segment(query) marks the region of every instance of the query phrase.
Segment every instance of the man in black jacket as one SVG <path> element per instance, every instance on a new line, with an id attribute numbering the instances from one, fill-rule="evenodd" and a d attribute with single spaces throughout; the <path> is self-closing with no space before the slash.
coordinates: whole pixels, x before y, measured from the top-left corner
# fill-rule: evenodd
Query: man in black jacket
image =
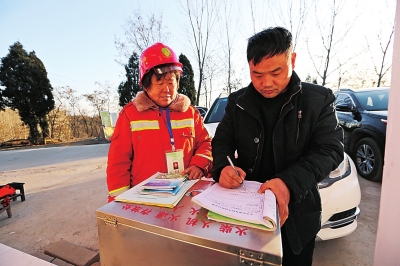
<path id="1" fill-rule="evenodd" d="M 259 193 L 269 189 L 275 194 L 279 210 L 283 252 L 283 265 L 311 265 L 316 235 L 320 229 L 321 201 L 317 184 L 339 165 L 344 158 L 342 129 L 339 127 L 333 103 L 335 98 L 331 90 L 317 85 L 301 82 L 294 71 L 296 55 L 293 51 L 292 34 L 287 30 L 280 27 L 265 29 L 248 39 L 247 56 L 250 70 L 251 82 L 247 87 L 233 93 L 229 97 L 224 117 L 218 127 L 212 142 L 213 164 L 213 178 L 225 188 L 234 188 L 240 186 L 244 179 L 262 182 Z M 240 177 L 229 164 L 227 155 L 233 159 Z M 233 156 L 237 151 L 237 159 Z"/>

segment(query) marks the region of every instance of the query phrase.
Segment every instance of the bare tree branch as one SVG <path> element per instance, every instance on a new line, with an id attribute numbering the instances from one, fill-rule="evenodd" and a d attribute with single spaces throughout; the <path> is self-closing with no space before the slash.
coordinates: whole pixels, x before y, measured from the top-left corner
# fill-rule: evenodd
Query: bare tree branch
<path id="1" fill-rule="evenodd" d="M 170 34 L 167 29 L 163 24 L 163 17 L 162 12 L 157 18 L 154 13 L 146 17 L 143 17 L 143 13 L 139 8 L 133 12 L 133 15 L 128 18 L 124 26 L 124 34 L 125 40 L 121 40 L 121 39 L 115 36 L 115 40 L 114 42 L 119 54 L 120 58 L 115 61 L 124 66 L 134 51 L 135 52 L 140 55 L 142 51 L 151 45 L 157 42 L 166 42 L 169 38 Z"/>
<path id="2" fill-rule="evenodd" d="M 391 64 L 386 62 L 386 58 L 388 51 L 389 48 L 392 41 L 392 36 L 393 38 L 395 27 L 393 22 L 393 24 L 392 29 L 386 45 L 382 43 L 382 38 L 379 36 L 381 52 L 382 52 L 382 56 L 381 63 L 379 69 L 375 66 L 374 67 L 376 73 L 378 77 L 377 86 L 378 87 L 380 87 L 383 76 L 391 69 Z"/>
<path id="3" fill-rule="evenodd" d="M 277 25 L 283 25 L 292 33 L 294 46 L 293 49 L 295 51 L 305 24 L 312 6 L 316 0 L 288 0 L 286 1 L 278 1 L 275 3 L 277 12 L 272 12 L 274 20 Z"/>
<path id="4" fill-rule="evenodd" d="M 196 105 L 198 105 L 202 86 L 202 83 L 204 79 L 204 64 L 209 52 L 208 50 L 209 46 L 210 37 L 213 31 L 213 27 L 217 18 L 218 12 L 218 1 L 206 0 L 200 0 L 192 1 L 186 0 L 186 4 L 181 4 L 189 20 L 190 24 L 192 39 L 189 38 L 189 42 L 191 43 L 195 50 L 195 54 L 199 71 L 199 78 L 197 96 L 197 101 Z"/>
<path id="5" fill-rule="evenodd" d="M 327 82 L 327 78 L 334 72 L 341 74 L 347 72 L 342 69 L 344 65 L 348 64 L 363 52 L 363 49 L 360 49 L 360 52 L 348 57 L 344 59 L 340 59 L 339 54 L 343 49 L 343 45 L 348 34 L 353 28 L 353 26 L 356 21 L 359 14 L 355 13 L 350 21 L 345 22 L 344 26 L 337 28 L 336 26 L 339 19 L 339 15 L 344 8 L 346 1 L 332 0 L 332 2 L 322 2 L 325 4 L 329 5 L 330 12 L 330 18 L 328 22 L 328 26 L 326 26 L 326 13 L 323 19 L 319 19 L 318 14 L 321 13 L 319 2 L 315 2 L 314 9 L 316 16 L 316 26 L 319 32 L 322 52 L 319 54 L 315 55 L 316 51 L 312 51 L 317 46 L 314 42 L 311 45 L 307 37 L 306 41 L 307 49 L 312 63 L 319 77 L 320 77 L 322 81 L 321 85 L 324 86 Z M 336 67 L 332 68 L 331 64 L 333 58 L 337 63 Z M 341 21 L 343 24 L 343 17 Z"/>

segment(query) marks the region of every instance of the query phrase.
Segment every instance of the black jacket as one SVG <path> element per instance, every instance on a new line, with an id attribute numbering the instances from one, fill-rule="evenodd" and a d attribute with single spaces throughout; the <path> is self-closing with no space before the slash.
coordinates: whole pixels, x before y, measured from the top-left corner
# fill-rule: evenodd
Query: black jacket
<path id="1" fill-rule="evenodd" d="M 282 179 L 288 187 L 290 191 L 289 216 L 285 224 L 286 229 L 293 252 L 298 254 L 309 241 L 314 238 L 320 229 L 321 201 L 317 185 L 324 178 L 341 163 L 344 158 L 343 141 L 343 132 L 338 123 L 333 104 L 335 97 L 331 90 L 317 85 L 301 82 L 294 71 L 288 88 L 290 96 L 287 102 L 283 106 L 273 132 L 273 149 L 275 160 L 276 177 Z M 232 159 L 236 150 L 239 157 L 233 163 L 246 171 L 246 180 L 259 180 L 263 173 L 259 173 L 259 168 L 264 141 L 264 130 L 261 121 L 261 112 L 257 108 L 257 97 L 263 97 L 250 85 L 230 95 L 223 119 L 218 126 L 212 142 L 213 166 L 213 179 L 218 182 L 221 170 L 229 164 L 226 157 L 228 154 Z"/>

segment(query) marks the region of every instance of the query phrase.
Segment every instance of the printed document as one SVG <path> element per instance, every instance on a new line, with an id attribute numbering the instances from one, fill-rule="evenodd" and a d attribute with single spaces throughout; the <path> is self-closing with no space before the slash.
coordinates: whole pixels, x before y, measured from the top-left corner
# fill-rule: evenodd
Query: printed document
<path id="1" fill-rule="evenodd" d="M 234 189 L 227 189 L 223 188 L 217 183 L 207 189 L 201 193 L 192 198 L 192 201 L 212 212 L 209 218 L 223 222 L 245 225 L 271 231 L 275 230 L 277 225 L 277 216 L 276 198 L 272 191 L 268 190 L 261 194 L 257 192 L 262 183 L 254 181 L 244 181 L 245 189 L 241 186 Z M 252 226 L 251 224 L 258 225 L 262 226 Z"/>

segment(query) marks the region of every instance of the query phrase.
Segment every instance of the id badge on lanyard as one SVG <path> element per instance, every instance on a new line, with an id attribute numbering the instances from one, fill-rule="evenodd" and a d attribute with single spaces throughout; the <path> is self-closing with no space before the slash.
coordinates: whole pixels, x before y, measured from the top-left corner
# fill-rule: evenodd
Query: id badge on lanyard
<path id="1" fill-rule="evenodd" d="M 168 129 L 171 145 L 171 149 L 170 151 L 166 151 L 166 159 L 167 169 L 168 173 L 181 173 L 184 169 L 183 150 L 180 149 L 178 150 L 175 149 L 174 137 L 173 136 L 171 122 L 170 118 L 169 109 L 165 107 L 166 113 L 166 121 L 164 120 L 165 123 Z M 163 111 L 161 107 L 160 110 L 161 114 L 163 114 Z"/>
<path id="2" fill-rule="evenodd" d="M 166 153 L 166 157 L 167 169 L 168 173 L 180 173 L 184 170 L 183 151 L 184 150 L 177 150 L 173 151 L 167 151 Z"/>

